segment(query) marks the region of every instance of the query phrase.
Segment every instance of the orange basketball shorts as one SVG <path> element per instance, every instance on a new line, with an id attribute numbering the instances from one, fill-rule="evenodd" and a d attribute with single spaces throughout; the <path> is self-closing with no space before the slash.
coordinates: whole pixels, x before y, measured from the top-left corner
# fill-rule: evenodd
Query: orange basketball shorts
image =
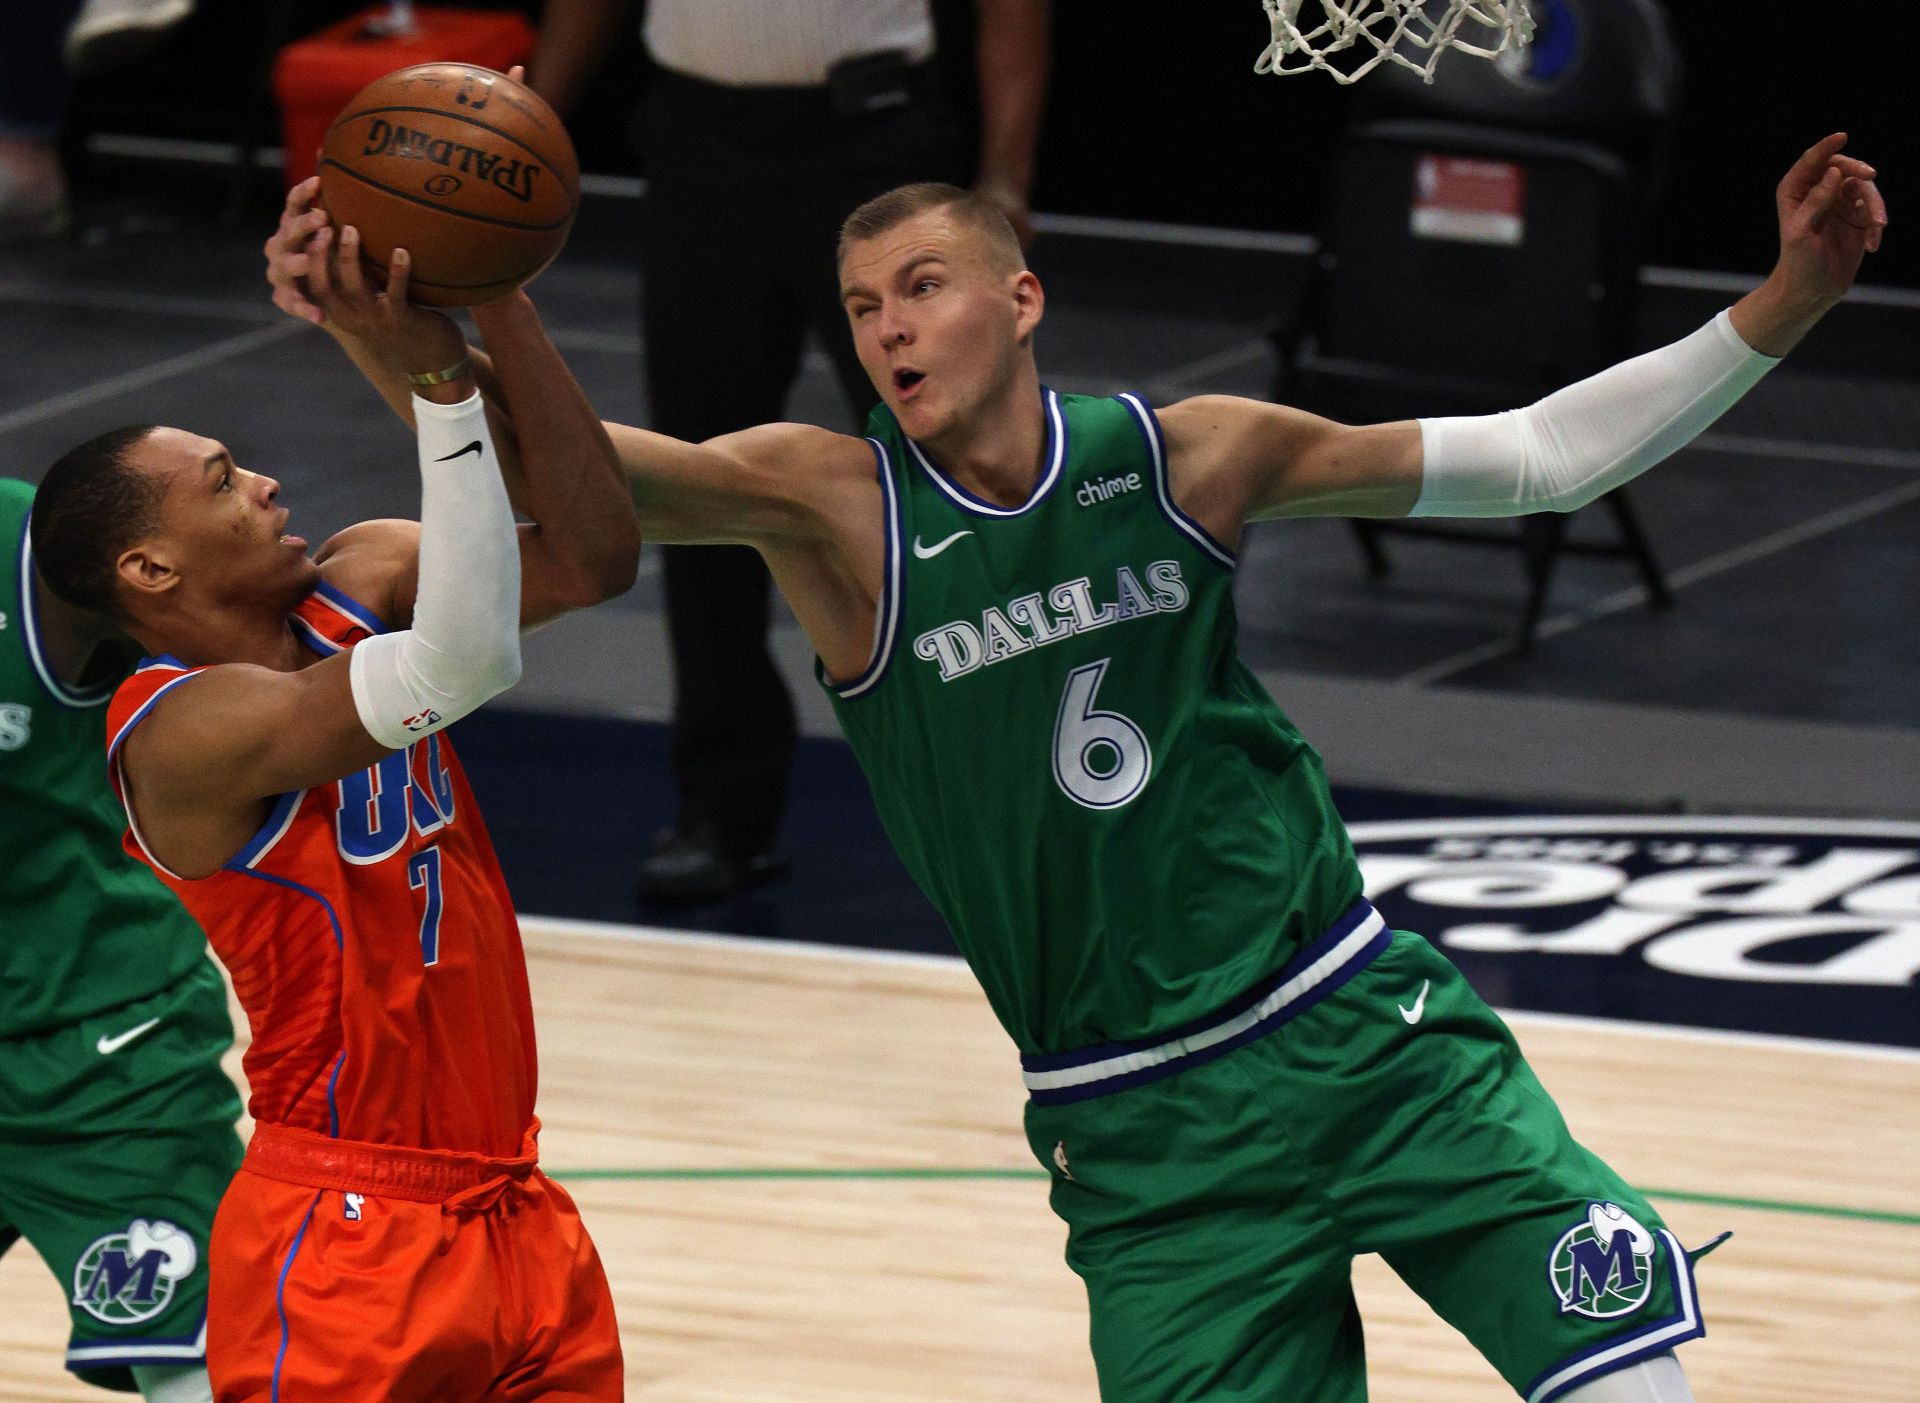
<path id="1" fill-rule="evenodd" d="M 531 1131 L 523 1157 L 496 1159 L 347 1142 L 262 1124 L 219 1209 L 212 1233 L 206 1357 L 217 1403 L 550 1403 L 623 1398 L 622 1358 L 610 1294 L 599 1258 L 569 1195 L 535 1167 Z"/>

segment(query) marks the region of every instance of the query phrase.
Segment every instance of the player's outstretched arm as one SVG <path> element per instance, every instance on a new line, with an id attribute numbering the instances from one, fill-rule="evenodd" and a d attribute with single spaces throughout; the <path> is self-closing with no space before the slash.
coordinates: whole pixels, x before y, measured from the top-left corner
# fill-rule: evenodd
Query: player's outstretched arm
<path id="1" fill-rule="evenodd" d="M 1879 246 L 1887 216 L 1870 165 L 1839 154 L 1846 137 L 1837 133 L 1805 152 L 1777 189 L 1782 255 L 1766 282 L 1713 322 L 1680 342 L 1610 368 L 1526 408 L 1506 413 L 1350 428 L 1282 407 L 1223 397 L 1199 397 L 1164 412 L 1174 490 L 1184 509 L 1227 542 L 1252 518 L 1311 515 L 1484 517 L 1573 510 L 1622 485 L 1694 439 L 1736 402 L 1847 293 L 1866 254 Z"/>
<path id="2" fill-rule="evenodd" d="M 765 548 L 827 539 L 835 506 L 851 491 L 877 487 L 872 449 L 862 440 L 805 424 L 784 423 L 759 426 L 695 444 L 631 426 L 609 425 L 643 536 L 667 544 L 742 544 Z"/>
<path id="3" fill-rule="evenodd" d="M 411 629 L 375 635 L 345 653 L 292 672 L 241 664 L 216 665 L 156 693 L 147 716 L 128 732 L 118 759 L 130 806 L 148 848 L 167 868 L 188 878 L 208 875 L 231 857 L 257 829 L 271 797 L 323 784 L 374 764 L 383 754 L 437 731 L 513 685 L 519 675 L 520 556 L 511 510 L 493 453 L 483 405 L 468 376 L 435 389 L 415 407 L 422 488 L 418 592 Z"/>

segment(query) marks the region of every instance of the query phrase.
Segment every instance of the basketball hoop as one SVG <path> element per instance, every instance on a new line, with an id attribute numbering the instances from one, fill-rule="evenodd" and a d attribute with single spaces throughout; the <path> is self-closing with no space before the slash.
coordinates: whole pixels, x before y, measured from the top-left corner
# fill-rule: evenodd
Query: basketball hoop
<path id="1" fill-rule="evenodd" d="M 1449 49 L 1488 59 L 1530 43 L 1534 28 L 1524 0 L 1262 0 L 1272 27 L 1272 41 L 1254 66 L 1257 73 L 1284 76 L 1322 70 L 1342 84 L 1354 83 L 1384 62 L 1396 63 L 1431 82 L 1440 57 Z"/>

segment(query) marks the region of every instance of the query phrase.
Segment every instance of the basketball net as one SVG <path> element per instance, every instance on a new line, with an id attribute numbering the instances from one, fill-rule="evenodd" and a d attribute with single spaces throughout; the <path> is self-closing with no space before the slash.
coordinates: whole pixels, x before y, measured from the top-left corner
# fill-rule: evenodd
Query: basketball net
<path id="1" fill-rule="evenodd" d="M 1450 49 L 1487 59 L 1531 42 L 1534 27 L 1524 0 L 1262 0 L 1272 27 L 1272 41 L 1254 66 L 1257 73 L 1282 76 L 1323 70 L 1341 84 L 1352 84 L 1386 61 L 1398 64 L 1431 82 L 1440 57 Z"/>

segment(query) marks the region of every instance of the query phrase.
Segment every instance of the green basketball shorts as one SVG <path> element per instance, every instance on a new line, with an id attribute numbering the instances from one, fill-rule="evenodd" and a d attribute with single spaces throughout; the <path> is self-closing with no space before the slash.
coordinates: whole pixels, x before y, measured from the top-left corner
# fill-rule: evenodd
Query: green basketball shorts
<path id="1" fill-rule="evenodd" d="M 89 1383 L 130 1391 L 133 1365 L 192 1365 L 204 1363 L 208 1238 L 217 1205 L 242 1155 L 234 1126 L 242 1108 L 235 1087 L 219 1063 L 233 1039 L 224 986 L 212 962 L 204 960 L 190 974 L 159 993 L 58 1031 L 0 1044 L 0 1251 L 23 1235 L 49 1264 L 68 1302 L 72 1324 L 65 1364 Z"/>
<path id="2" fill-rule="evenodd" d="M 1053 1176 L 1051 1204 L 1069 1226 L 1067 1260 L 1087 1284 L 1101 1397 L 1109 1403 L 1361 1402 L 1366 1396 L 1362 1330 L 1349 1283 L 1353 1255 L 1376 1252 L 1448 1322 L 1463 1333 L 1528 1403 L 1547 1403 L 1582 1383 L 1704 1334 L 1688 1257 L 1648 1202 L 1574 1139 L 1505 1027 L 1451 964 L 1418 935 L 1390 931 L 1364 902 L 1270 983 L 1173 1039 L 1027 1060 L 1029 1144 Z"/>

